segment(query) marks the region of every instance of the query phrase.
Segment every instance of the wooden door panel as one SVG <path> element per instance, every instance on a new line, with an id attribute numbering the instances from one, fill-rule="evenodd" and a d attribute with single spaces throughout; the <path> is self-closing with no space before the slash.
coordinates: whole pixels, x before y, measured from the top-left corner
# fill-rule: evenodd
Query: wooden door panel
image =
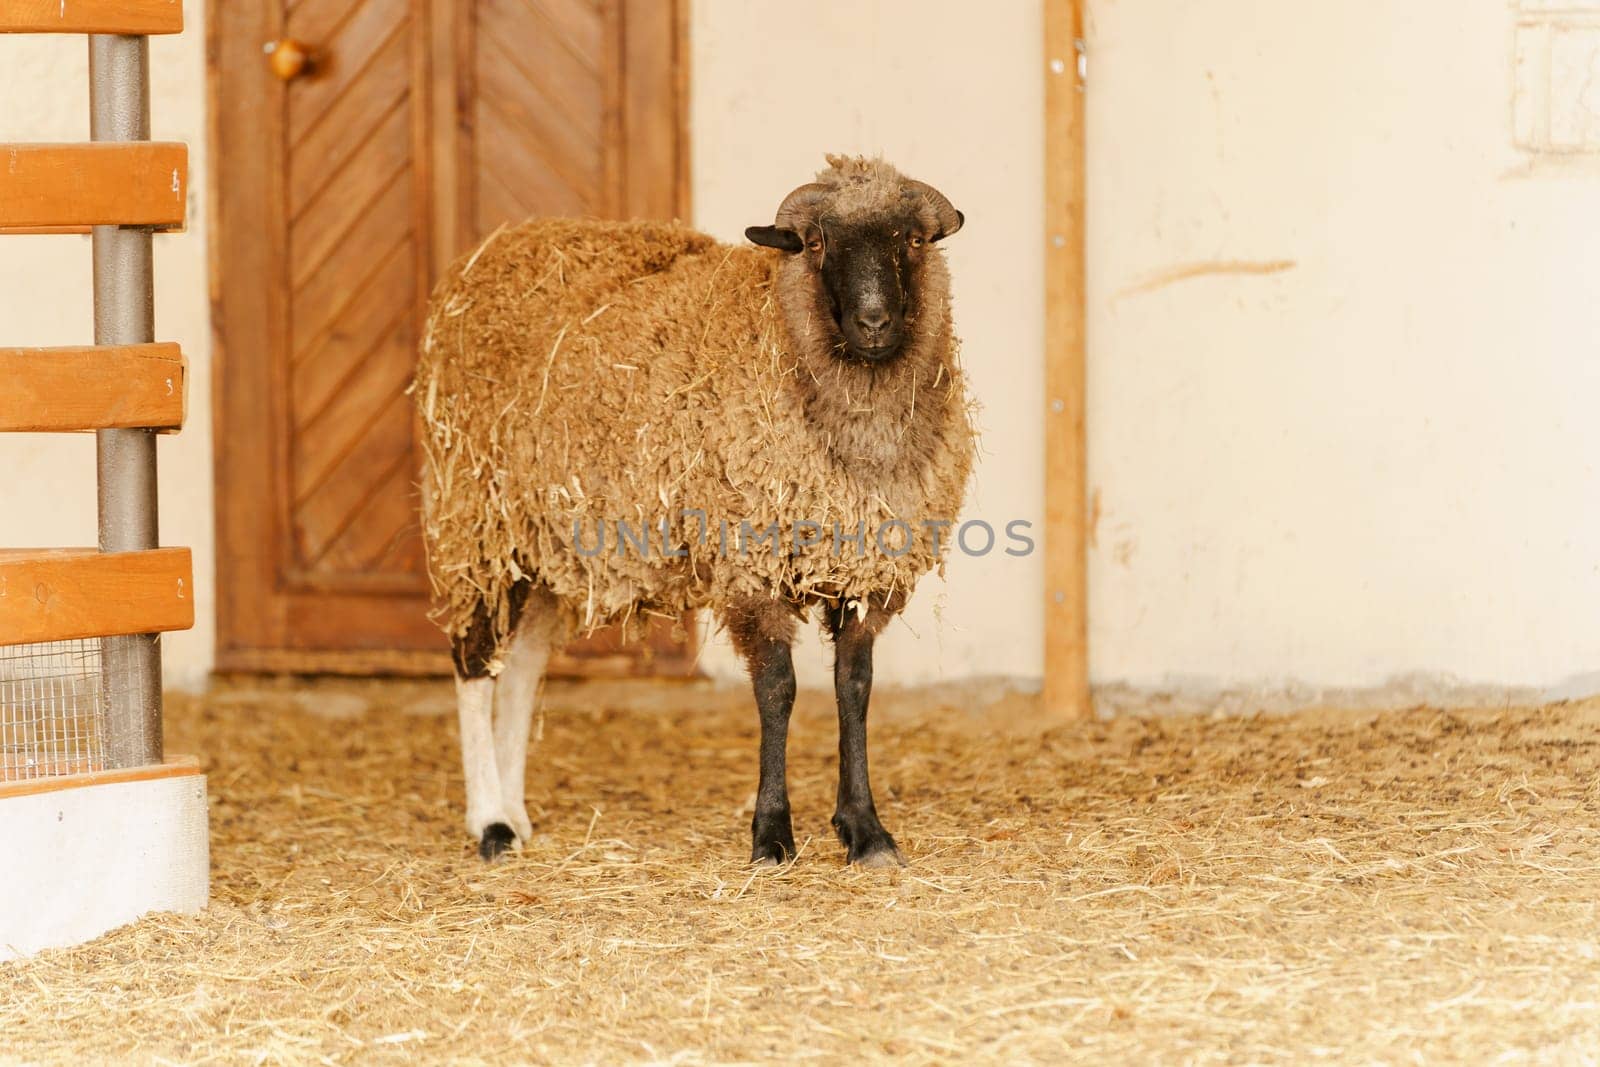
<path id="1" fill-rule="evenodd" d="M 307 419 L 313 419 L 335 400 L 342 386 L 375 348 L 386 341 L 407 317 L 406 303 L 414 284 L 410 242 L 402 241 L 378 258 L 374 274 L 351 294 L 348 306 L 335 313 L 327 326 L 315 334 L 295 356 L 292 372 L 293 408 Z"/>
<path id="2" fill-rule="evenodd" d="M 530 203 L 548 204 L 557 208 L 556 214 L 591 214 L 590 206 L 581 184 L 569 184 L 540 152 L 519 137 L 523 130 L 510 122 L 497 104 L 481 107 L 477 127 L 482 141 L 499 145 L 493 164 L 478 167 L 480 198 L 484 193 L 485 184 L 490 185 L 512 206 L 513 216 L 508 219 L 480 210 L 478 230 L 488 232 L 503 222 L 528 217 Z"/>
<path id="3" fill-rule="evenodd" d="M 375 58 L 390 44 L 397 41 L 409 54 L 415 42 L 414 0 L 329 0 L 296 5 L 285 21 L 285 35 L 312 47 L 315 65 L 312 76 L 297 79 L 287 85 L 287 136 L 290 144 L 299 144 L 310 131 L 368 71 Z"/>
<path id="4" fill-rule="evenodd" d="M 443 671 L 448 663 L 445 642 L 426 617 L 427 591 L 417 516 L 418 455 L 409 386 L 428 291 L 442 265 L 503 223 L 538 214 L 682 216 L 686 195 L 683 135 L 682 12 L 676 0 L 211 0 L 209 22 L 213 107 L 214 313 L 217 335 L 218 659 L 221 669 Z M 680 635 L 652 634 L 653 666 L 605 635 L 573 647 L 560 665 L 568 670 L 686 669 L 691 653 Z M 261 45 L 288 36 L 307 47 L 313 58 L 307 74 L 283 84 L 269 74 Z"/>
<path id="5" fill-rule="evenodd" d="M 377 130 L 383 119 L 393 112 L 409 113 L 408 102 L 411 79 L 411 42 L 408 35 L 397 34 L 382 48 L 363 75 L 323 113 L 321 121 L 300 138 L 289 161 L 288 208 L 292 216 L 298 217 L 311 197 L 336 175 L 363 143 L 348 136 L 348 130 Z"/>
<path id="6" fill-rule="evenodd" d="M 312 274 L 341 245 L 350 229 L 365 217 L 370 208 L 397 185 L 407 185 L 401 192 L 408 210 L 412 205 L 412 188 L 403 180 L 410 177 L 412 162 L 411 117 L 407 106 L 393 108 L 373 129 L 344 130 L 342 140 L 359 139 L 359 148 L 336 169 L 328 180 L 292 218 L 290 230 L 290 282 L 300 289 Z M 405 233 L 409 219 L 405 214 L 394 220 L 400 233 Z M 291 155 L 291 161 L 301 153 L 295 150 Z"/>
<path id="7" fill-rule="evenodd" d="M 600 128 L 605 72 L 615 59 L 607 52 L 606 28 L 607 13 L 597 5 L 577 0 L 480 0 L 477 10 L 477 32 L 483 43 L 476 52 L 480 75 L 491 63 L 503 67 L 507 62 L 521 73 L 525 87 L 551 106 L 570 127 L 592 140 L 588 132 Z"/>
<path id="8" fill-rule="evenodd" d="M 336 458 L 315 481 L 306 481 L 293 503 L 298 565 L 307 570 L 332 576 L 344 571 L 328 558 L 331 550 L 342 540 L 384 543 L 417 535 L 415 496 L 407 486 L 402 520 L 393 524 L 394 511 L 373 507 L 378 488 L 398 472 L 414 483 L 416 465 L 412 453 L 412 408 L 404 390 L 410 379 L 402 374 L 394 386 L 369 403 L 363 401 L 362 420 L 352 422 L 343 434 L 328 433 L 328 447 Z M 397 335 L 396 351 L 405 352 L 414 350 L 409 330 Z M 318 427 L 338 427 L 330 418 Z M 367 407 L 375 409 L 376 415 L 367 419 Z M 335 560 L 348 554 L 335 553 Z"/>
<path id="9" fill-rule="evenodd" d="M 291 81 L 282 91 L 286 120 L 281 153 L 289 184 L 283 217 L 287 238 L 286 283 L 292 293 L 288 328 L 287 464 L 287 533 L 281 559 L 289 581 L 331 591 L 351 576 L 362 582 L 384 576 L 421 583 L 416 553 L 385 553 L 372 548 L 420 538 L 405 474 L 417 467 L 409 409 L 404 394 L 412 373 L 420 316 L 418 298 L 431 271 L 425 230 L 430 192 L 418 164 L 429 152 L 418 102 L 427 92 L 416 76 L 424 13 L 410 0 L 303 0 L 287 10 L 287 34 L 313 48 L 313 75 Z M 408 569 L 385 571 L 410 560 Z"/>
<path id="10" fill-rule="evenodd" d="M 339 249 L 319 266 L 318 271 L 293 297 L 290 313 L 294 316 L 300 351 L 308 356 L 315 351 L 319 342 L 348 329 L 360 306 L 394 310 L 415 290 L 417 244 L 408 226 L 404 224 L 402 212 L 409 199 L 409 181 L 402 181 L 381 198 Z M 382 270 L 393 265 L 390 260 L 398 260 L 404 271 L 405 287 L 373 295 L 370 291 L 382 277 Z"/>
<path id="11" fill-rule="evenodd" d="M 474 167 L 480 186 L 476 230 L 485 234 L 501 223 L 538 213 L 614 215 L 614 199 L 606 171 L 607 147 L 615 135 L 608 113 L 614 81 L 606 75 L 617 59 L 609 45 L 607 13 L 583 0 L 482 0 L 478 8 L 477 109 Z"/>

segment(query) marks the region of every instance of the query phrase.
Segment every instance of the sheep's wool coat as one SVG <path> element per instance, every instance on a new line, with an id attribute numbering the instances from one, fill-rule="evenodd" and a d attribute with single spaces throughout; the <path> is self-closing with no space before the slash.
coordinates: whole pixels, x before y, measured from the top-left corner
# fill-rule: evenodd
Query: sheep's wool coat
<path id="1" fill-rule="evenodd" d="M 526 578 L 554 593 L 569 631 L 756 597 L 775 598 L 801 608 L 820 599 L 863 600 L 908 592 L 923 573 L 940 566 L 926 522 L 949 523 L 957 518 L 973 460 L 974 440 L 949 312 L 949 285 L 942 252 L 930 245 L 923 262 L 920 302 L 908 317 L 905 351 L 891 364 L 875 367 L 841 361 L 819 340 L 817 288 L 804 256 L 723 244 L 677 224 L 546 219 L 501 231 L 450 268 L 434 296 L 414 391 L 425 428 L 424 527 L 437 621 L 450 636 L 461 636 L 482 611 L 501 640 L 511 625 L 510 590 Z M 838 162 L 820 177 L 845 193 L 833 212 L 872 211 L 876 196 L 898 195 L 898 176 L 883 163 Z M 648 528 L 649 554 L 616 537 L 619 520 L 636 532 Z M 756 539 L 776 523 L 780 544 Z M 946 525 L 939 541 L 947 552 L 955 529 Z M 821 542 L 795 551 L 796 538 Z"/>

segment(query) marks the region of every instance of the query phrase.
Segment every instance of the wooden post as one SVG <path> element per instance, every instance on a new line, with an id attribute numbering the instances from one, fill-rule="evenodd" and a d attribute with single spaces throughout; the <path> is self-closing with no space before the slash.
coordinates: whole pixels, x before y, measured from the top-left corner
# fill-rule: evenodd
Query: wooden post
<path id="1" fill-rule="evenodd" d="M 161 763 L 163 754 L 161 657 L 157 633 L 108 636 L 102 639 L 102 672 L 109 697 L 106 753 L 107 767 L 122 768 Z M 99 539 L 101 552 L 126 552 L 156 548 L 158 543 L 156 435 L 148 429 L 105 429 L 97 432 L 97 460 Z M 96 345 L 139 345 L 154 342 L 152 236 L 148 228 L 95 225 L 92 236 Z M 94 141 L 145 141 L 149 140 L 148 39 L 142 36 L 93 35 L 89 36 L 91 135 Z M 175 171 L 173 189 L 183 188 Z"/>
<path id="2" fill-rule="evenodd" d="M 1089 691 L 1087 641 L 1085 411 L 1085 167 L 1084 108 L 1086 59 L 1082 0 L 1046 0 L 1044 18 L 1046 101 L 1045 254 L 1046 258 L 1045 489 L 1045 704 L 1047 715 L 1064 720 L 1092 715 Z"/>

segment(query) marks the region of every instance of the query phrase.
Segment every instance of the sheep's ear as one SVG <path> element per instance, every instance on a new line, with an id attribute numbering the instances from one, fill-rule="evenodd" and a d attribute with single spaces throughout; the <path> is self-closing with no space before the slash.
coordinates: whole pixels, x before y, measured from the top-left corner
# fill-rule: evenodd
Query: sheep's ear
<path id="1" fill-rule="evenodd" d="M 954 225 L 945 229 L 933 236 L 930 240 L 935 242 L 952 235 L 960 230 L 964 224 L 964 214 L 960 211 L 956 209 Z"/>
<path id="2" fill-rule="evenodd" d="M 794 230 L 772 226 L 753 226 L 745 229 L 745 237 L 755 244 L 791 253 L 798 253 L 803 247 L 803 240 Z"/>

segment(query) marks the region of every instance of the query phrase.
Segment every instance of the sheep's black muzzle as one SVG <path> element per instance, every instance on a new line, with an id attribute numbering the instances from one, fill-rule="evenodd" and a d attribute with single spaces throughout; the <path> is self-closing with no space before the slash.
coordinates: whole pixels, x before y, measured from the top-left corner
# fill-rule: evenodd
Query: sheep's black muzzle
<path id="1" fill-rule="evenodd" d="M 821 273 L 830 312 L 839 336 L 841 357 L 857 363 L 882 364 L 897 358 L 903 349 L 908 291 L 904 263 L 898 251 L 902 238 L 900 230 L 884 227 L 841 231 L 822 262 Z"/>
<path id="2" fill-rule="evenodd" d="M 846 347 L 854 358 L 862 362 L 881 363 L 894 359 L 902 351 L 904 334 L 903 315 L 892 315 L 880 307 L 863 310 L 859 309 L 841 324 L 841 330 L 846 342 Z"/>
<path id="3" fill-rule="evenodd" d="M 849 358 L 855 362 L 867 364 L 885 364 L 899 357 L 904 346 L 898 341 L 892 344 L 869 347 L 859 347 L 847 344 L 845 350 Z"/>

